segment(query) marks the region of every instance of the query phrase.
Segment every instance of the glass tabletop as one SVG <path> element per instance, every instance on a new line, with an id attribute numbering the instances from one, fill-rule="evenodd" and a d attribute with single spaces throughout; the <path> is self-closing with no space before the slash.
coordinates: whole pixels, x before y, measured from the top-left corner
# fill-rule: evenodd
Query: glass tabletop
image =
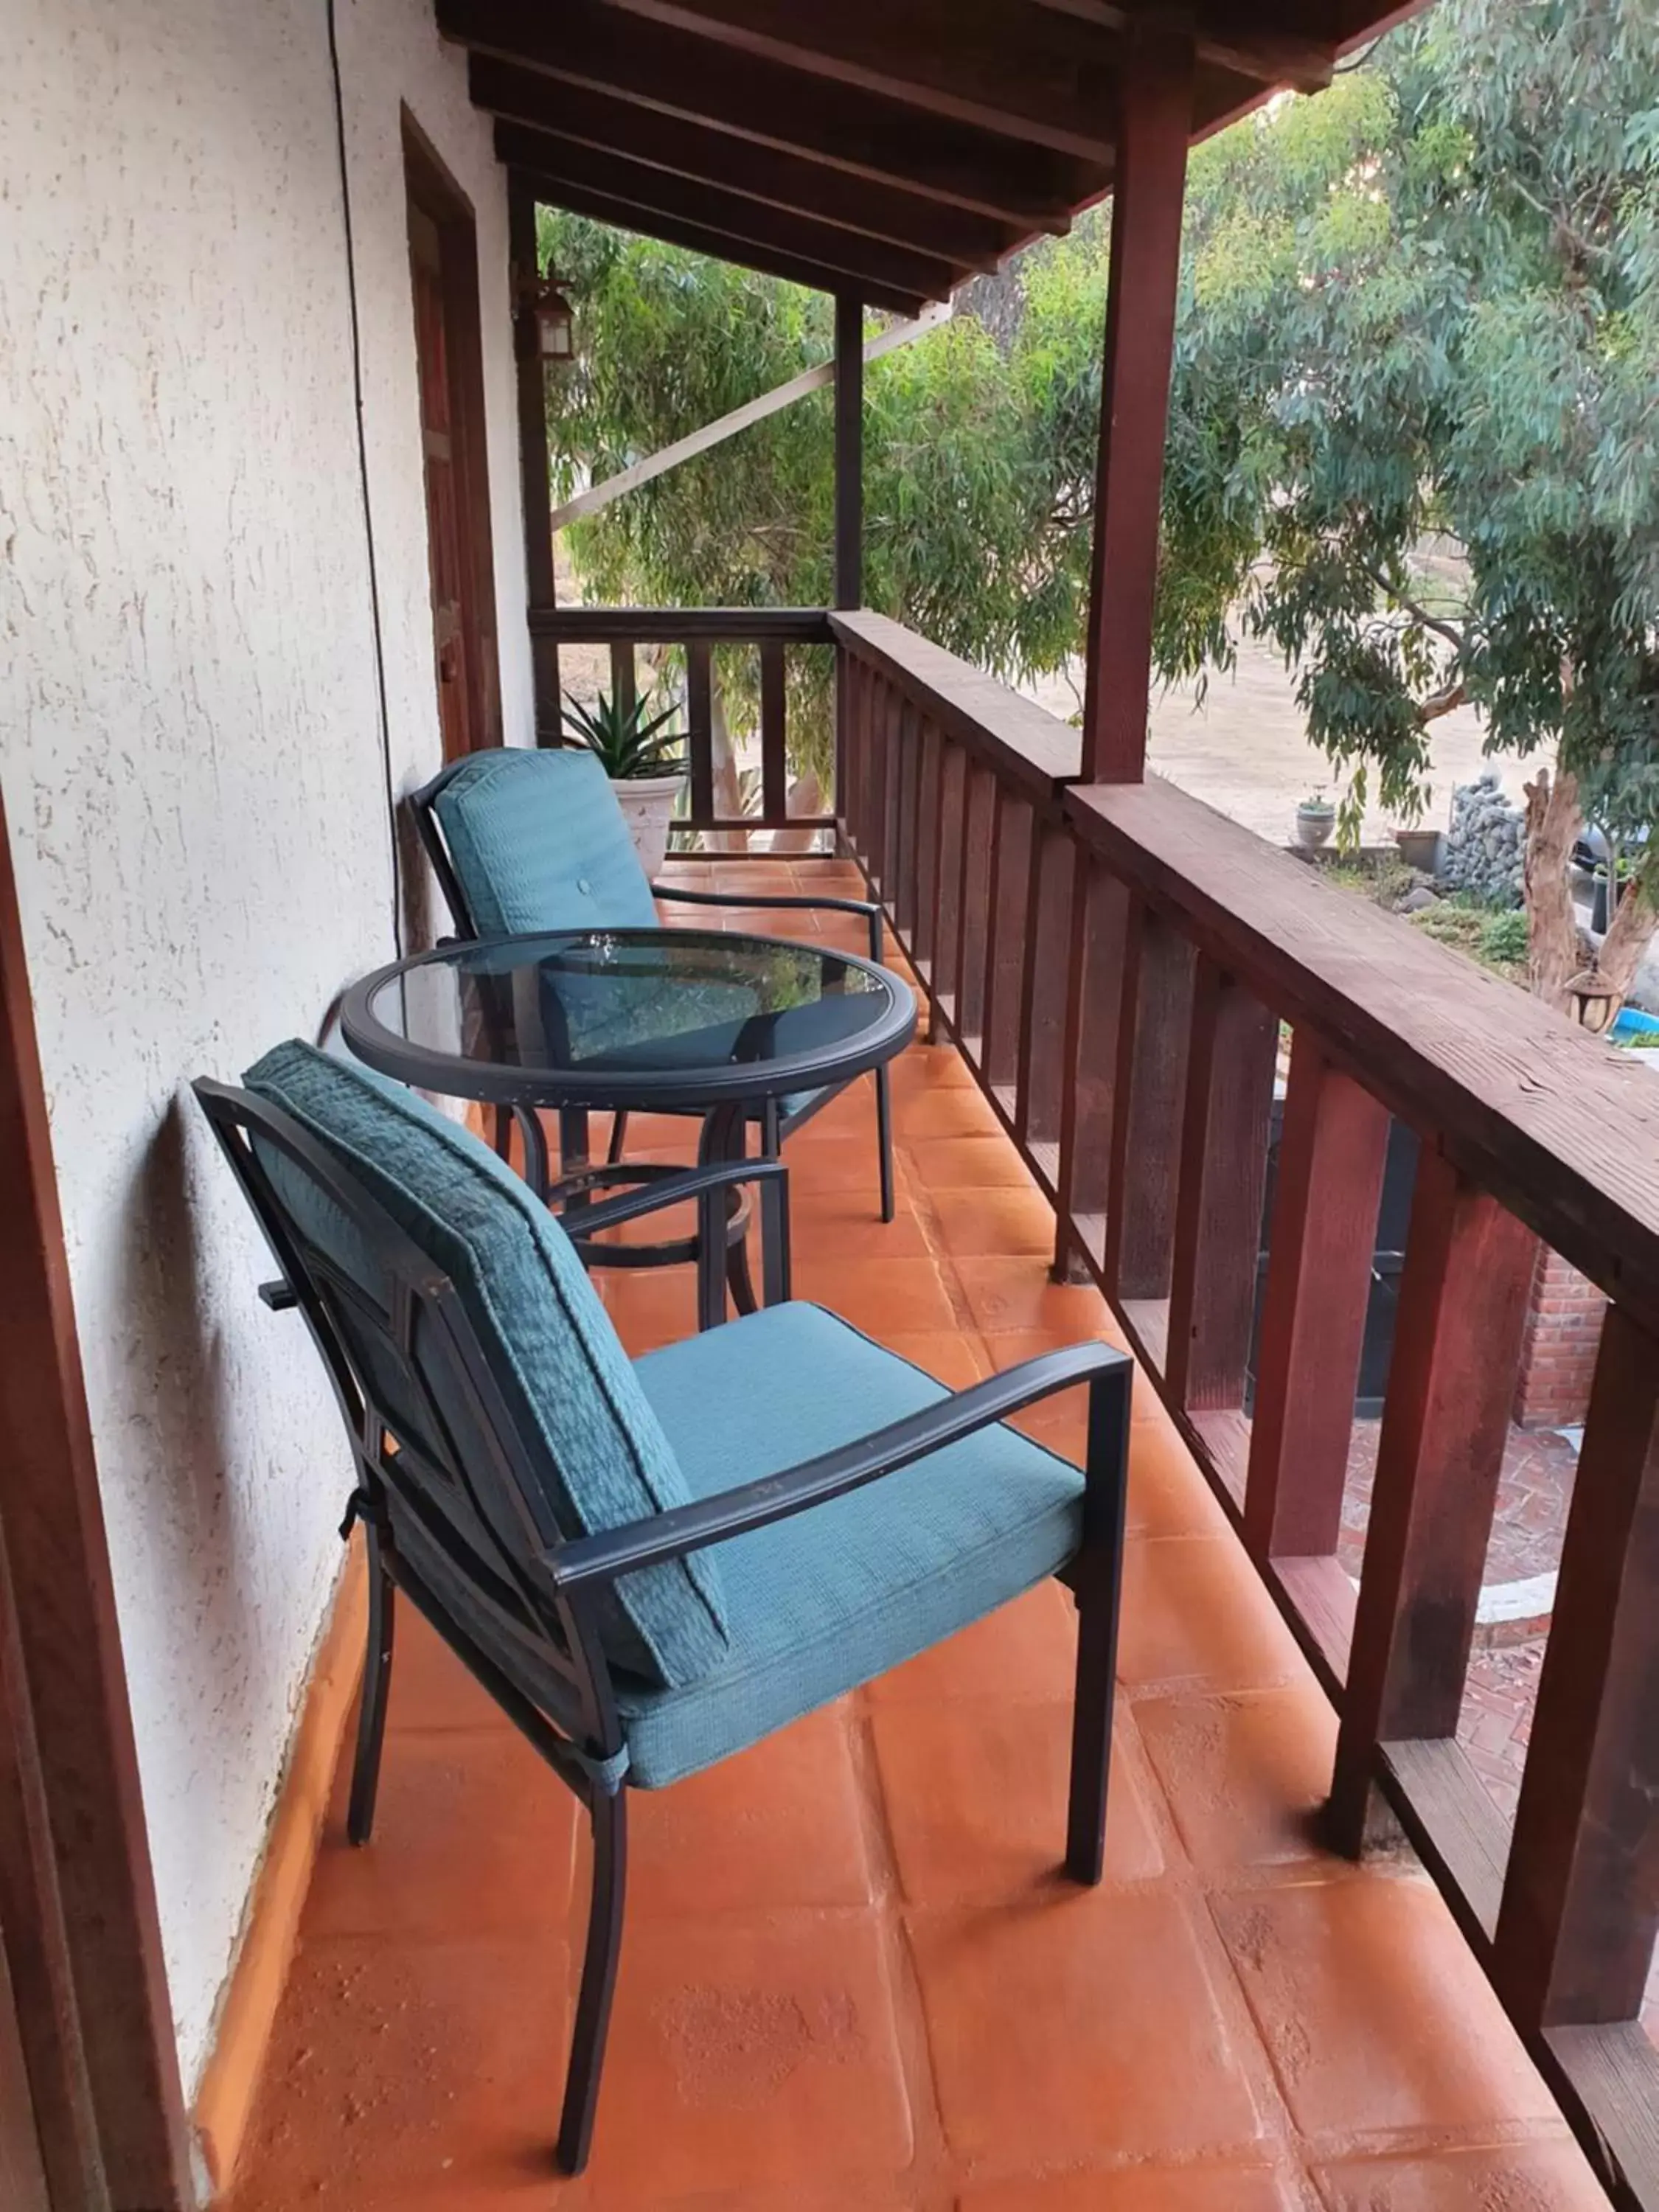
<path id="1" fill-rule="evenodd" d="M 379 970 L 349 993 L 341 1020 L 348 1045 L 369 1065 L 430 1091 L 495 1101 L 544 1104 L 698 1104 L 785 1095 L 839 1082 L 892 1057 L 915 1033 L 915 997 L 901 979 L 871 962 L 799 942 L 718 932 L 651 927 L 500 939 L 453 945 Z"/>

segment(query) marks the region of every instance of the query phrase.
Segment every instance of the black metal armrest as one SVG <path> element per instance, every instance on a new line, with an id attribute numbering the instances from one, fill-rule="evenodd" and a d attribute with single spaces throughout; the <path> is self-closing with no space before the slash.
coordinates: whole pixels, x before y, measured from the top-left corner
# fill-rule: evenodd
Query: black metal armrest
<path id="1" fill-rule="evenodd" d="M 297 1295 L 290 1285 L 283 1278 L 260 1284 L 257 1291 L 260 1299 L 271 1311 L 277 1312 L 294 1310 L 298 1305 Z"/>
<path id="2" fill-rule="evenodd" d="M 776 1159 L 756 1158 L 703 1166 L 597 1203 L 583 1203 L 571 1218 L 562 1217 L 562 1224 L 574 1238 L 585 1241 L 598 1231 L 614 1227 L 664 1208 L 690 1200 L 717 1188 L 748 1182 L 777 1182 L 787 1194 L 787 1167 Z"/>
<path id="3" fill-rule="evenodd" d="M 907 1466 L 1062 1389 L 1115 1374 L 1123 1384 L 1122 1419 L 1127 1421 L 1127 1397 L 1133 1363 L 1126 1353 L 1097 1340 L 1040 1355 L 842 1447 L 780 1473 L 623 1527 L 582 1538 L 544 1556 L 543 1563 L 556 1584 L 565 1590 L 599 1583 L 677 1558 L 800 1512 Z"/>
<path id="4" fill-rule="evenodd" d="M 829 895 L 705 891 L 653 883 L 652 888 L 654 896 L 694 903 L 743 908 L 837 911 L 857 915 L 866 919 L 868 927 L 871 959 L 879 963 L 883 956 L 882 910 L 877 902 Z"/>

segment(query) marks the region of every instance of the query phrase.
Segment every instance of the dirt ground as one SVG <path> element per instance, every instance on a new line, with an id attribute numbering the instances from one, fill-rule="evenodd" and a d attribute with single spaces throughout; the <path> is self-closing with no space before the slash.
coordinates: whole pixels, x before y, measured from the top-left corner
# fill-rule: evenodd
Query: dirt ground
<path id="1" fill-rule="evenodd" d="M 1342 786 L 1322 754 L 1308 740 L 1291 676 L 1272 652 L 1248 640 L 1241 645 L 1233 676 L 1212 676 L 1204 705 L 1195 704 L 1195 687 L 1185 684 L 1154 696 L 1151 720 L 1150 765 L 1180 787 L 1273 842 L 1283 844 L 1292 837 L 1294 809 L 1302 799 L 1320 789 L 1334 798 Z M 1532 767 L 1508 757 L 1488 763 L 1482 756 L 1483 726 L 1477 714 L 1466 708 L 1440 720 L 1432 734 L 1431 798 L 1424 818 L 1425 827 L 1446 827 L 1453 788 L 1493 765 L 1508 795 L 1517 802 Z M 1030 695 L 1062 719 L 1077 714 L 1083 682 L 1079 665 L 1073 684 L 1060 675 L 1028 686 Z M 1364 842 L 1387 842 L 1396 820 L 1373 804 L 1364 815 Z"/>

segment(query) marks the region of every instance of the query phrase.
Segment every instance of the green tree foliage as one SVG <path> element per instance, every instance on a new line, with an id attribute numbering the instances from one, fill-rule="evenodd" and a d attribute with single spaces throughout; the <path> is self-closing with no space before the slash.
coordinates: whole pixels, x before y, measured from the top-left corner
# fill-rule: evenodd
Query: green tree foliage
<path id="1" fill-rule="evenodd" d="M 1165 678 L 1226 666 L 1240 629 L 1271 642 L 1294 671 L 1311 736 L 1348 772 L 1351 821 L 1370 788 L 1406 816 L 1419 799 L 1434 717 L 1466 699 L 1483 710 L 1493 749 L 1559 753 L 1592 816 L 1626 836 L 1659 814 L 1659 15 L 1649 0 L 1444 0 L 1312 99 L 1279 100 L 1194 154 L 1168 446 L 1155 656 Z M 1024 312 L 1004 351 L 967 315 L 870 370 L 866 440 L 867 600 L 1009 677 L 1058 668 L 1079 648 L 1086 598 L 1106 234 L 1098 214 L 1023 258 Z M 767 280 L 550 216 L 546 244 L 575 278 L 586 347 L 554 425 L 559 468 L 606 474 L 829 355 L 829 303 Z M 582 527 L 577 557 L 600 592 L 672 601 L 823 601 L 831 526 L 830 398 L 822 393 L 618 502 Z"/>

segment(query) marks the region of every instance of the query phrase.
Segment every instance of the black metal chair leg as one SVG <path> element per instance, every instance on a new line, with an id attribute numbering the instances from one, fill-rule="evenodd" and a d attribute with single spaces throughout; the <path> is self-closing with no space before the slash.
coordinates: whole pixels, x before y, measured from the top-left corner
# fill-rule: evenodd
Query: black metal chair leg
<path id="1" fill-rule="evenodd" d="M 619 1789 L 608 1794 L 595 1793 L 590 1808 L 592 1835 L 592 1875 L 589 1923 L 556 2153 L 561 2171 L 573 2177 L 583 2172 L 589 2154 L 623 1932 L 626 1864 L 626 1792 Z"/>
<path id="2" fill-rule="evenodd" d="M 614 1166 L 621 1163 L 625 1145 L 629 1116 L 626 1111 L 619 1109 L 614 1114 L 607 1152 L 607 1164 Z"/>
<path id="3" fill-rule="evenodd" d="M 368 1650 L 361 1698 L 356 1744 L 348 1811 L 348 1838 L 353 1846 L 365 1845 L 372 1834 L 384 1737 L 393 1654 L 396 1592 L 381 1558 L 380 1533 L 372 1523 L 365 1523 L 369 1579 Z"/>
<path id="4" fill-rule="evenodd" d="M 1089 1887 L 1102 1880 L 1115 1688 L 1115 1604 L 1101 1602 L 1099 1592 L 1085 1589 L 1079 1594 L 1079 1635 L 1065 1866 L 1069 1879 Z"/>
<path id="5" fill-rule="evenodd" d="M 1127 1367 L 1096 1376 L 1089 1388 L 1082 1542 L 1068 1577 L 1076 1592 L 1079 1617 L 1065 1871 L 1072 1880 L 1093 1887 L 1103 1873 L 1125 1527 L 1132 1370 Z"/>
<path id="6" fill-rule="evenodd" d="M 887 1224 L 895 1218 L 895 1198 L 890 1079 L 889 1066 L 884 1064 L 875 1072 L 881 1219 Z"/>

